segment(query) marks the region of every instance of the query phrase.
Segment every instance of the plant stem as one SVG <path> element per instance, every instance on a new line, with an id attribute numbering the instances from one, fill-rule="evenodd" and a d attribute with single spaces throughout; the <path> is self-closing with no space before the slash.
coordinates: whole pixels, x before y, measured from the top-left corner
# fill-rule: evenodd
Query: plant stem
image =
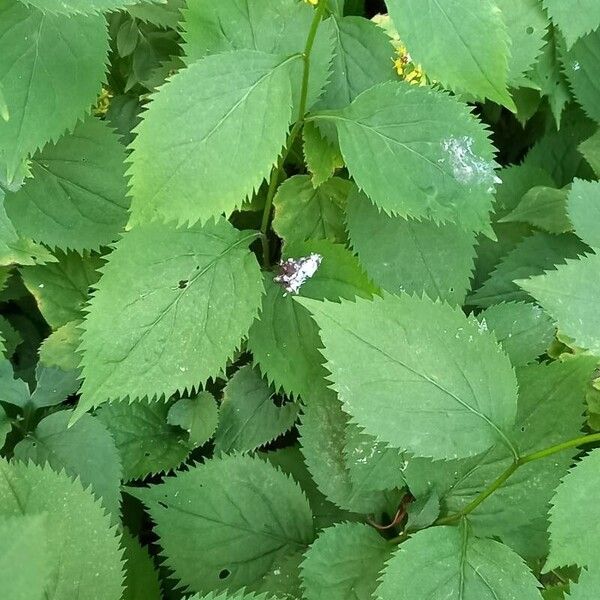
<path id="1" fill-rule="evenodd" d="M 327 8 L 327 0 L 320 0 L 315 11 L 302 56 L 303 64 L 303 71 L 299 104 L 298 118 L 288 137 L 285 149 L 271 173 L 265 204 L 263 211 L 261 226 L 262 251 L 263 255 L 263 268 L 270 268 L 270 249 L 268 235 L 268 229 L 272 207 L 273 199 L 279 183 L 285 162 L 296 138 L 302 128 L 307 105 L 309 79 L 310 75 L 310 58 L 319 25 Z"/>
<path id="2" fill-rule="evenodd" d="M 444 525 L 452 523 L 469 514 L 505 483 L 517 469 L 525 464 L 547 457 L 564 450 L 577 447 L 581 445 L 600 441 L 600 433 L 595 433 L 572 439 L 536 452 L 524 455 L 518 458 L 508 467 L 486 488 L 459 512 L 437 519 L 434 525 Z"/>

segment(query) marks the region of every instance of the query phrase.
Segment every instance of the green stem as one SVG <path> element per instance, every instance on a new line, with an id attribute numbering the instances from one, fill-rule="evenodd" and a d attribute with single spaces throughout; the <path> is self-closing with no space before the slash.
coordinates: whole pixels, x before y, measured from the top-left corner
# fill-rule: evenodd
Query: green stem
<path id="1" fill-rule="evenodd" d="M 528 463 L 548 457 L 558 452 L 594 442 L 600 442 L 600 433 L 595 433 L 575 438 L 539 451 L 524 455 L 519 457 L 508 467 L 486 488 L 468 504 L 458 512 L 438 519 L 434 525 L 444 525 L 452 523 L 469 514 L 505 483 L 518 468 Z"/>
<path id="2" fill-rule="evenodd" d="M 310 58 L 319 25 L 327 8 L 327 0 L 320 0 L 315 11 L 302 56 L 304 66 L 301 87 L 298 118 L 288 137 L 285 149 L 272 171 L 262 216 L 261 229 L 263 260 L 264 269 L 270 267 L 270 251 L 268 233 L 268 229 L 272 208 L 273 199 L 280 180 L 284 164 L 299 133 L 303 125 L 307 104 L 309 79 L 310 75 Z"/>

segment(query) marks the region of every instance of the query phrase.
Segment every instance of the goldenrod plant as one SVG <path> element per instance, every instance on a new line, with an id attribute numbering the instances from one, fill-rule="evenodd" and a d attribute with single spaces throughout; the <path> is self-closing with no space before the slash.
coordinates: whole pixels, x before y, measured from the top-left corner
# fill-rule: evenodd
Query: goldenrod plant
<path id="1" fill-rule="evenodd" d="M 580 0 L 0 0 L 0 599 L 22 600 L 594 600 L 599 590 L 600 402 L 600 1 Z"/>

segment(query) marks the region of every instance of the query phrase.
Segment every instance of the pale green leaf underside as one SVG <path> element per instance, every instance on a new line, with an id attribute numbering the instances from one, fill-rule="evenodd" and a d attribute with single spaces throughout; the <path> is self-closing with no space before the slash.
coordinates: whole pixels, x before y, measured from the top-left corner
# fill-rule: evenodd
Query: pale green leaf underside
<path id="1" fill-rule="evenodd" d="M 95 496 L 101 499 L 103 505 L 111 514 L 116 522 L 119 518 L 120 506 L 120 488 L 122 473 L 120 458 L 110 433 L 98 419 L 87 415 L 68 429 L 70 411 L 61 411 L 52 414 L 43 419 L 29 435 L 15 446 L 14 457 L 24 462 L 31 461 L 39 465 L 48 464 L 55 471 L 65 470 L 67 474 L 73 477 L 78 476 L 84 486 L 90 486 Z"/>
<path id="2" fill-rule="evenodd" d="M 578 149 L 592 168 L 597 176 L 600 176 L 600 129 L 595 134 L 580 143 Z"/>
<path id="3" fill-rule="evenodd" d="M 156 528 L 167 564 L 183 584 L 194 590 L 204 591 L 228 588 L 235 589 L 259 580 L 269 569 L 275 560 L 287 554 L 304 549 L 313 539 L 312 515 L 306 497 L 294 481 L 261 459 L 241 456 L 225 456 L 206 462 L 148 489 L 138 489 L 134 491 L 148 507 Z"/>
<path id="4" fill-rule="evenodd" d="M 600 494 L 600 488 L 597 475 L 600 468 L 600 450 L 596 449 L 584 456 L 564 478 L 553 497 L 549 515 L 550 552 L 544 568 L 545 572 L 558 567 L 570 565 L 589 566 L 595 569 L 600 567 L 600 563 L 595 549 L 597 542 L 597 529 L 589 525 L 599 520 L 599 504 L 593 501 Z"/>
<path id="5" fill-rule="evenodd" d="M 310 547 L 301 566 L 302 582 L 304 593 L 303 597 L 308 600 L 370 600 L 377 585 L 377 577 L 392 549 L 391 545 L 371 527 L 365 524 L 353 523 L 342 523 L 322 531 L 317 539 Z"/>
<path id="6" fill-rule="evenodd" d="M 108 517 L 99 503 L 88 490 L 84 490 L 80 482 L 71 480 L 65 473 L 56 473 L 48 467 L 42 468 L 32 464 L 10 463 L 2 459 L 0 463 L 0 517 L 9 517 L 47 513 L 45 532 L 47 547 L 52 550 L 50 574 L 45 589 L 45 597 L 51 600 L 71 600 L 77 597 L 92 597 L 98 600 L 120 600 L 123 575 L 119 539 L 115 529 L 111 529 Z"/>
<path id="7" fill-rule="evenodd" d="M 515 283 L 515 280 L 541 275 L 545 270 L 554 269 L 557 265 L 564 264 L 568 258 L 575 258 L 586 251 L 586 246 L 580 242 L 578 238 L 571 234 L 554 235 L 539 231 L 532 234 L 521 241 L 500 261 L 495 269 L 481 287 L 470 296 L 469 303 L 482 307 L 487 307 L 500 302 L 529 300 L 529 295 Z"/>
<path id="8" fill-rule="evenodd" d="M 0 5 L 0 54 L 3 58 L 0 67 L 0 81 L 10 113 L 9 121 L 0 120 L 0 176 L 10 183 L 23 159 L 73 126 L 93 104 L 104 77 L 108 40 L 105 20 L 101 15 L 77 16 L 67 19 L 62 16 L 45 15 L 36 9 L 29 9 L 16 0 L 1 0 Z"/>
<path id="9" fill-rule="evenodd" d="M 486 130 L 464 105 L 442 92 L 401 82 L 388 82 L 370 89 L 358 96 L 351 105 L 338 111 L 315 114 L 315 120 L 336 124 L 342 154 L 349 171 L 358 185 L 376 205 L 388 213 L 416 218 L 428 218 L 438 222 L 457 222 L 463 229 L 482 230 L 488 226 L 488 214 L 491 208 L 495 182 L 493 149 Z M 373 156 L 378 168 L 373 168 Z"/>
<path id="10" fill-rule="evenodd" d="M 41 599 L 52 567 L 52 555 L 46 541 L 46 514 L 33 514 L 29 515 L 0 516 L 0 596 L 12 600 L 22 600 Z"/>
<path id="11" fill-rule="evenodd" d="M 297 299 L 313 313 L 321 331 L 327 368 L 346 410 L 365 431 L 385 443 L 418 456 L 446 459 L 472 456 L 486 450 L 501 439 L 510 446 L 505 434 L 512 427 L 516 414 L 516 380 L 509 361 L 492 336 L 465 317 L 461 310 L 423 298 L 386 295 L 368 302 L 358 298 L 356 302 L 324 303 Z"/>
<path id="12" fill-rule="evenodd" d="M 193 0 L 183 12 L 184 19 L 182 24 L 186 61 L 191 63 L 208 55 L 239 50 L 253 50 L 281 56 L 303 53 L 314 14 L 314 8 L 302 0 L 232 0 L 215 2 L 211 0 Z M 330 76 L 330 64 L 332 53 L 332 25 L 330 19 L 320 23 L 311 54 L 311 67 L 307 93 L 307 109 L 317 100 Z M 290 74 L 292 83 L 293 115 L 298 116 L 303 68 L 302 60 L 290 64 Z M 275 107 L 274 98 L 269 98 L 269 106 L 271 110 Z"/>
<path id="13" fill-rule="evenodd" d="M 568 260 L 566 264 L 560 265 L 554 270 L 526 280 L 520 280 L 519 285 L 536 299 L 548 314 L 554 318 L 561 332 L 574 339 L 576 344 L 589 350 L 596 354 L 600 354 L 600 314 L 598 310 L 598 299 L 600 295 L 600 255 L 594 254 L 585 256 L 577 260 Z"/>
<path id="14" fill-rule="evenodd" d="M 505 545 L 492 540 L 475 538 L 468 529 L 468 524 L 464 522 L 457 527 L 438 527 L 420 531 L 398 548 L 387 565 L 376 593 L 379 600 L 413 600 L 417 598 L 426 598 L 430 600 L 529 600 L 542 600 L 537 581 L 522 559 Z M 424 572 L 427 576 L 415 576 Z"/>
<path id="15" fill-rule="evenodd" d="M 600 26 L 600 4 L 594 0 L 573 0 L 566 2 L 563 0 L 543 0 L 543 4 L 554 24 L 558 26 L 569 46 L 573 45 L 577 39 L 592 31 Z"/>
<path id="16" fill-rule="evenodd" d="M 475 235 L 452 223 L 439 225 L 431 221 L 407 219 L 387 215 L 375 206 L 360 192 L 349 197 L 346 213 L 346 221 L 351 245 L 361 264 L 376 283 L 389 292 L 397 293 L 403 291 L 419 294 L 425 292 L 430 298 L 439 298 L 455 305 L 462 304 L 469 286 L 473 267 Z"/>
<path id="17" fill-rule="evenodd" d="M 5 202 L 7 213 L 20 234 L 53 247 L 78 250 L 96 249 L 115 240 L 127 221 L 129 201 L 127 194 L 124 163 L 126 154 L 116 135 L 104 122 L 94 118 L 90 118 L 76 127 L 73 133 L 63 137 L 55 144 L 49 144 L 35 155 L 31 163 L 32 180 L 28 180 L 20 190 L 7 196 Z"/>
<path id="18" fill-rule="evenodd" d="M 295 422 L 298 412 L 298 406 L 291 402 L 278 407 L 274 402 L 273 391 L 264 379 L 250 366 L 245 366 L 235 373 L 225 387 L 219 413 L 219 423 L 215 436 L 215 453 L 248 452 L 270 442 L 290 429 Z"/>
<path id="19" fill-rule="evenodd" d="M 312 186 L 317 187 L 332 177 L 337 169 L 343 167 L 343 160 L 340 153 L 339 148 L 323 136 L 317 127 L 312 121 L 304 124 L 302 132 L 303 134 L 303 148 L 306 165 L 308 170 L 311 174 Z"/>
<path id="20" fill-rule="evenodd" d="M 600 248 L 600 182 L 594 181 L 586 181 L 579 179 L 575 179 L 573 183 L 567 199 L 567 212 L 576 234 L 585 242 L 593 247 Z"/>
<path id="21" fill-rule="evenodd" d="M 162 218 L 180 223 L 205 221 L 224 212 L 229 214 L 257 189 L 268 174 L 284 144 L 291 117 L 291 89 L 286 58 L 249 50 L 240 50 L 205 57 L 177 73 L 155 94 L 141 123 L 137 128 L 137 136 L 132 145 L 131 188 L 132 197 L 131 222 L 135 224 Z"/>
<path id="22" fill-rule="evenodd" d="M 467 92 L 481 98 L 489 98 L 510 108 L 514 106 L 506 88 L 510 56 L 509 47 L 509 37 L 500 11 L 494 3 L 489 0 L 387 0 L 388 9 L 401 38 L 416 62 L 421 64 L 429 77 L 452 89 Z"/>
<path id="23" fill-rule="evenodd" d="M 257 594 L 253 592 L 246 592 L 244 589 L 237 592 L 230 592 L 226 591 L 221 593 L 215 592 L 211 592 L 206 595 L 198 594 L 189 597 L 188 600 L 279 600 L 279 596 L 275 597 L 270 594 L 265 593 Z"/>
<path id="24" fill-rule="evenodd" d="M 256 234 L 237 231 L 225 220 L 188 228 L 174 228 L 158 222 L 135 227 L 124 236 L 111 254 L 88 310 L 81 342 L 83 383 L 79 414 L 107 400 L 169 396 L 179 390 L 190 389 L 219 374 L 247 331 L 258 310 L 263 290 L 258 263 L 247 247 Z"/>
<path id="25" fill-rule="evenodd" d="M 536 305 L 532 303 L 513 302 L 494 304 L 477 315 L 482 327 L 491 330 L 508 355 L 514 366 L 521 366 L 532 362 L 546 350 L 554 337 L 555 328 L 551 319 Z"/>
<path id="26" fill-rule="evenodd" d="M 20 0 L 23 4 L 34 7 L 46 13 L 67 15 L 80 14 L 89 14 L 120 10 L 135 4 L 141 4 L 145 2 L 159 2 L 162 0 Z"/>
<path id="27" fill-rule="evenodd" d="M 309 238 L 316 239 L 328 239 L 334 242 L 344 242 L 346 237 L 343 220 L 343 208 L 352 186 L 351 182 L 337 177 L 328 180 L 315 188 L 308 175 L 297 175 L 288 179 L 279 187 L 273 202 L 275 209 L 272 225 L 275 232 L 287 243 L 301 242 Z"/>
<path id="28" fill-rule="evenodd" d="M 167 420 L 170 404 L 163 402 L 152 402 L 138 401 L 133 403 L 119 402 L 103 405 L 97 412 L 98 416 L 113 437 L 122 462 L 124 482 L 175 469 L 182 463 L 193 449 L 187 434 L 181 427 L 170 425 Z"/>

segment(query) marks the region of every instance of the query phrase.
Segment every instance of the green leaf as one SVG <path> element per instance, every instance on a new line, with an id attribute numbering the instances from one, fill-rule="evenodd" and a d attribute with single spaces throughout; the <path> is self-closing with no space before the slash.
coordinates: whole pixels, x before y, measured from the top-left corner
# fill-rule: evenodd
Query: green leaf
<path id="1" fill-rule="evenodd" d="M 334 54 L 329 81 L 322 96 L 317 105 L 319 109 L 328 108 L 332 109 L 341 108 L 351 103 L 359 94 L 375 85 L 394 79 L 393 59 L 393 49 L 390 39 L 383 30 L 374 23 L 362 17 L 331 18 L 335 41 Z"/>
<path id="2" fill-rule="evenodd" d="M 317 328 L 308 311 L 297 303 L 275 282 L 266 280 L 267 294 L 263 301 L 261 316 L 253 324 L 248 335 L 248 345 L 261 371 L 277 389 L 282 388 L 289 394 L 304 396 L 316 393 L 326 385 L 324 378 L 327 373 L 321 365 L 322 359 L 318 349 L 321 345 Z M 340 244 L 334 244 L 326 240 L 309 240 L 302 243 L 286 244 L 284 257 L 302 257 L 314 252 L 322 255 L 322 262 L 314 275 L 301 288 L 300 293 L 307 297 L 337 301 L 341 298 L 352 299 L 357 296 L 370 297 L 377 290 L 364 273 L 353 255 Z"/>
<path id="3" fill-rule="evenodd" d="M 215 592 L 211 592 L 206 595 L 197 594 L 188 598 L 188 600 L 278 600 L 279 596 L 277 598 L 266 594 L 256 594 L 252 592 L 247 593 L 244 589 L 237 592 L 232 592 L 226 591 L 221 593 Z"/>
<path id="4" fill-rule="evenodd" d="M 125 550 L 124 556 L 125 560 L 125 589 L 122 600 L 161 600 L 162 597 L 159 579 L 153 561 L 148 552 L 147 547 L 142 547 L 137 539 L 124 529 L 122 539 Z"/>
<path id="5" fill-rule="evenodd" d="M 600 69 L 598 65 L 598 55 L 600 51 L 600 29 L 576 41 L 572 48 L 561 55 L 565 74 L 569 82 L 575 98 L 587 115 L 596 121 L 600 122 L 600 109 L 598 105 L 598 98 L 600 94 L 600 84 L 597 79 L 600 75 Z M 598 12 L 600 17 L 600 11 L 596 8 Z"/>
<path id="6" fill-rule="evenodd" d="M 423 298 L 387 295 L 370 301 L 343 302 L 338 304 L 297 299 L 308 307 L 320 327 L 326 365 L 345 409 L 365 431 L 380 441 L 418 456 L 449 459 L 472 456 L 486 450 L 500 440 L 512 448 L 506 435 L 515 421 L 517 395 L 516 380 L 509 361 L 492 336 L 465 317 L 461 310 Z"/>
<path id="7" fill-rule="evenodd" d="M 306 122 L 303 127 L 303 148 L 305 160 L 308 169 L 311 174 L 312 185 L 316 188 L 332 177 L 336 170 L 343 166 L 343 160 L 338 147 L 329 140 L 324 137 L 313 122 Z"/>
<path id="8" fill-rule="evenodd" d="M 54 600 L 71 600 L 77 597 L 92 597 L 98 600 L 120 600 L 123 578 L 119 537 L 99 503 L 77 480 L 73 481 L 64 473 L 56 473 L 48 467 L 40 467 L 32 464 L 12 463 L 0 459 L 0 517 L 28 516 L 46 513 L 45 526 L 46 547 L 52 551 L 50 576 L 44 591 L 45 597 Z"/>
<path id="9" fill-rule="evenodd" d="M 451 304 L 462 304 L 469 288 L 473 265 L 475 235 L 452 223 L 439 225 L 431 221 L 407 219 L 387 215 L 375 206 L 361 193 L 354 193 L 349 198 L 346 217 L 351 245 L 361 264 L 378 285 L 390 292 L 425 293 L 432 298 L 439 298 Z"/>
<path id="10" fill-rule="evenodd" d="M 257 592 L 264 592 L 286 600 L 299 600 L 302 596 L 300 574 L 300 564 L 304 555 L 300 552 L 296 553 L 285 557 L 274 563 L 271 571 L 267 573 L 259 583 L 256 589 Z"/>
<path id="11" fill-rule="evenodd" d="M 23 160 L 50 140 L 57 139 L 65 130 L 74 126 L 94 102 L 104 76 L 108 42 L 105 19 L 101 16 L 74 16 L 66 20 L 63 16 L 46 15 L 35 9 L 29 9 L 15 0 L 3 0 L 0 4 L 0 54 L 4 59 L 0 68 L 0 81 L 10 113 L 9 121 L 0 120 L 0 181 L 13 182 Z"/>
<path id="12" fill-rule="evenodd" d="M 600 27 L 600 7 L 595 0 L 576 0 L 566 3 L 561 0 L 543 0 L 543 4 L 554 24 L 558 26 L 566 41 L 569 47 L 573 45 L 577 39 Z"/>
<path id="13" fill-rule="evenodd" d="M 397 449 L 388 447 L 384 444 L 378 442 L 371 436 L 364 434 L 359 426 L 348 422 L 345 433 L 346 440 L 344 451 L 346 466 L 355 487 L 367 491 L 385 491 L 401 487 L 404 482 L 402 471 L 405 467 L 405 458 Z"/>
<path id="14" fill-rule="evenodd" d="M 279 187 L 273 202 L 275 209 L 272 225 L 275 232 L 287 243 L 302 242 L 308 239 L 328 239 L 334 242 L 344 243 L 346 237 L 343 219 L 343 211 L 348 195 L 353 187 L 350 181 L 335 177 L 329 179 L 315 188 L 308 175 L 296 175 L 287 180 Z"/>
<path id="15" fill-rule="evenodd" d="M 142 22 L 152 24 L 162 28 L 166 28 L 177 29 L 178 24 L 182 19 L 181 11 L 185 6 L 185 0 L 167 0 L 158 4 L 150 4 L 146 2 L 136 0 L 137 3 L 127 9 L 130 15 Z"/>
<path id="16" fill-rule="evenodd" d="M 8 319 L 1 315 L 0 316 L 0 337 L 2 341 L 2 347 L 0 350 L 1 353 L 8 358 L 12 357 L 18 345 L 22 343 L 23 339 L 19 331 L 16 330 Z"/>
<path id="17" fill-rule="evenodd" d="M 304 51 L 314 13 L 313 7 L 297 0 L 231 0 L 220 2 L 208 0 L 195 0 L 183 11 L 184 19 L 182 23 L 185 53 L 189 64 L 208 55 L 239 50 L 253 50 L 283 56 L 290 56 Z M 307 108 L 311 107 L 319 97 L 330 76 L 330 64 L 332 56 L 332 28 L 330 19 L 320 23 L 311 54 L 311 65 L 307 99 Z M 303 61 L 297 61 L 289 66 L 292 85 L 293 115 L 297 116 L 298 112 L 303 73 Z M 275 106 L 275 98 L 269 97 L 267 115 L 271 115 Z M 235 72 L 242 67 L 236 65 Z"/>
<path id="18" fill-rule="evenodd" d="M 594 549 L 597 541 L 596 529 L 589 524 L 597 521 L 598 504 L 592 501 L 599 495 L 599 481 L 597 475 L 600 465 L 600 450 L 596 449 L 585 455 L 564 478 L 556 490 L 549 513 L 550 551 L 543 570 L 547 572 L 558 567 L 572 565 L 598 567 L 598 556 Z"/>
<path id="19" fill-rule="evenodd" d="M 600 292 L 600 255 L 594 254 L 585 256 L 578 260 L 568 260 L 566 264 L 560 265 L 553 271 L 548 271 L 542 275 L 517 282 L 521 287 L 533 297 L 556 322 L 561 332 L 574 339 L 576 344 L 588 349 L 596 354 L 600 354 L 600 315 L 597 310 L 597 302 Z"/>
<path id="20" fill-rule="evenodd" d="M 39 358 L 40 364 L 49 367 L 57 367 L 65 371 L 77 370 L 80 360 L 80 356 L 75 353 L 80 342 L 80 321 L 70 321 L 53 332 L 43 341 L 39 349 Z"/>
<path id="21" fill-rule="evenodd" d="M 493 149 L 485 129 L 464 104 L 442 92 L 401 82 L 390 82 L 372 88 L 363 93 L 344 109 L 315 115 L 317 122 L 333 122 L 337 128 L 341 151 L 348 169 L 356 182 L 377 206 L 389 213 L 405 217 L 429 218 L 438 222 L 457 222 L 463 229 L 480 230 L 487 227 L 496 178 L 494 172 Z M 372 167 L 376 156 L 376 168 Z"/>
<path id="22" fill-rule="evenodd" d="M 26 405 L 30 397 L 29 389 L 26 383 L 22 380 L 14 377 L 13 368 L 9 360 L 5 359 L 4 357 L 0 357 L 0 402 L 6 403 L 21 407 Z"/>
<path id="23" fill-rule="evenodd" d="M 239 232 L 223 219 L 190 228 L 175 229 L 159 222 L 134 227 L 116 246 L 103 270 L 101 282 L 89 305 L 81 342 L 83 383 L 78 415 L 107 400 L 169 396 L 177 391 L 189 390 L 219 373 L 246 333 L 257 312 L 263 291 L 258 264 L 247 248 L 255 233 Z M 161 266 L 158 280 L 157 265 Z"/>
<path id="24" fill-rule="evenodd" d="M 127 6 L 143 2 L 154 2 L 159 0 L 86 0 L 84 4 L 79 0 L 19 0 L 26 5 L 35 7 L 45 13 L 66 15 L 81 14 L 89 14 L 112 11 L 121 10 Z"/>
<path id="25" fill-rule="evenodd" d="M 567 596 L 568 600 L 588 600 L 594 597 L 600 587 L 600 568 L 597 567 L 590 570 L 582 569 L 579 579 L 577 583 L 571 583 L 571 590 L 569 595 Z"/>
<path id="26" fill-rule="evenodd" d="M 137 131 L 131 158 L 132 223 L 140 223 L 160 218 L 190 224 L 228 213 L 241 206 L 245 197 L 251 195 L 268 175 L 284 144 L 291 117 L 291 92 L 288 68 L 291 59 L 249 50 L 241 50 L 203 58 L 173 76 L 154 96 Z M 197 185 L 188 185 L 199 173 L 203 174 Z M 185 139 L 180 135 L 185 130 Z"/>
<path id="27" fill-rule="evenodd" d="M 596 175 L 600 177 L 600 128 L 596 133 L 579 144 L 579 150 L 593 169 Z"/>
<path id="28" fill-rule="evenodd" d="M 387 564 L 376 593 L 379 600 L 412 600 L 417 597 L 434 600 L 471 598 L 491 600 L 542 600 L 538 588 L 539 584 L 520 556 L 499 542 L 488 539 L 479 539 L 473 536 L 467 523 L 463 521 L 459 527 L 437 527 L 421 531 L 399 547 Z M 426 577 L 414 576 L 426 572 Z"/>
<path id="29" fill-rule="evenodd" d="M 569 191 L 565 189 L 558 189 L 541 186 L 537 186 L 530 189 L 523 197 L 517 206 L 507 215 L 502 218 L 499 222 L 522 222 L 554 234 L 560 234 L 572 230 L 572 225 L 567 215 L 566 206 L 567 198 Z"/>
<path id="30" fill-rule="evenodd" d="M 313 523 L 317 531 L 342 521 L 353 521 L 357 519 L 358 515 L 341 509 L 328 500 L 318 488 L 306 466 L 303 456 L 298 446 L 290 446 L 266 453 L 260 453 L 256 455 L 270 462 L 276 467 L 293 478 L 301 487 L 309 502 L 313 515 Z M 293 560 L 291 556 L 285 560 Z"/>
<path id="31" fill-rule="evenodd" d="M 477 315 L 477 318 L 483 327 L 491 330 L 509 357 L 513 366 L 521 366 L 535 361 L 549 346 L 555 336 L 555 328 L 550 318 L 536 304 L 517 302 L 509 302 L 492 305 Z"/>
<path id="32" fill-rule="evenodd" d="M 46 587 L 52 566 L 50 549 L 46 542 L 46 514 L 38 514 L 9 516 L 0 518 L 0 591 L 1 596 L 13 600 L 38 600 L 42 598 Z"/>
<path id="33" fill-rule="evenodd" d="M 12 420 L 8 416 L 3 406 L 0 405 L 0 450 L 6 442 L 6 438 L 12 429 Z"/>
<path id="34" fill-rule="evenodd" d="M 103 505 L 117 521 L 120 513 L 120 487 L 122 472 L 120 460 L 114 441 L 106 427 L 97 419 L 87 415 L 69 428 L 70 411 L 59 411 L 44 418 L 31 433 L 14 447 L 14 458 L 24 462 L 30 461 L 39 465 L 47 464 L 58 473 L 63 470 L 72 477 L 77 476 L 85 487 L 90 486 L 95 496 L 101 500 Z"/>
<path id="35" fill-rule="evenodd" d="M 215 400 L 211 393 L 205 391 L 192 398 L 184 398 L 177 401 L 170 407 L 167 418 L 168 423 L 174 426 L 178 426 L 188 432 L 189 436 L 189 441 L 196 447 L 202 446 L 212 437 L 216 430 L 219 418 L 218 408 Z"/>
<path id="36" fill-rule="evenodd" d="M 381 492 L 372 490 L 351 478 L 344 452 L 346 445 L 346 429 L 349 418 L 342 410 L 340 401 L 329 389 L 304 399 L 304 407 L 299 428 L 301 449 L 307 467 L 319 491 L 337 506 L 356 513 L 377 514 L 385 510 L 387 501 L 385 495 Z"/>
<path id="37" fill-rule="evenodd" d="M 553 235 L 543 232 L 537 232 L 523 240 L 501 260 L 484 284 L 470 296 L 469 303 L 482 307 L 487 307 L 500 302 L 521 301 L 530 299 L 523 286 L 519 287 L 514 281 L 541 274 L 546 270 L 555 268 L 559 265 L 564 263 L 570 258 L 575 258 L 584 253 L 586 248 L 577 237 L 571 234 Z"/>
<path id="38" fill-rule="evenodd" d="M 91 249 L 95 250 L 115 240 L 127 221 L 129 201 L 126 197 L 127 193 L 124 162 L 126 157 L 124 148 L 113 131 L 102 121 L 91 117 L 76 127 L 72 134 L 64 136 L 55 144 L 49 144 L 35 155 L 31 163 L 32 178 L 17 192 L 8 194 L 5 201 L 6 210 L 16 229 L 21 235 L 56 248 L 78 250 Z"/>
<path id="39" fill-rule="evenodd" d="M 169 471 L 179 466 L 187 457 L 193 448 L 186 433 L 180 427 L 170 425 L 167 420 L 170 403 L 138 401 L 130 404 L 126 402 L 119 402 L 103 405 L 97 413 L 99 419 L 109 431 L 115 442 L 123 469 L 123 480 L 127 481 L 142 478 L 148 475 Z"/>
<path id="40" fill-rule="evenodd" d="M 193 590 L 206 591 L 226 588 L 233 589 L 256 582 L 268 571 L 275 560 L 287 554 L 304 549 L 313 539 L 312 517 L 308 503 L 297 484 L 265 461 L 245 456 L 225 456 L 206 462 L 148 489 L 139 489 L 134 492 L 148 507 L 156 528 L 167 564 L 184 586 Z"/>
<path id="41" fill-rule="evenodd" d="M 245 366 L 236 372 L 226 385 L 219 413 L 219 424 L 215 436 L 215 454 L 251 451 L 270 442 L 290 429 L 297 418 L 298 406 L 290 402 L 277 406 L 273 391 L 264 379 L 250 366 Z"/>
<path id="42" fill-rule="evenodd" d="M 536 364 L 519 369 L 517 373 L 520 393 L 516 423 L 508 435 L 523 456 L 580 435 L 583 403 L 586 389 L 596 366 L 597 358 L 581 355 L 548 364 Z M 516 536 L 525 534 L 530 540 L 526 545 L 527 553 L 532 553 L 531 528 L 539 520 L 545 521 L 549 502 L 558 483 L 571 463 L 574 451 L 554 455 L 552 460 L 540 460 L 521 466 L 506 483 L 468 516 L 476 535 L 500 538 L 512 547 Z M 417 498 L 435 493 L 439 496 L 444 514 L 454 514 L 463 509 L 513 462 L 514 458 L 504 445 L 497 443 L 487 452 L 471 459 L 451 462 L 415 460 L 409 462 L 404 474 L 411 491 Z"/>
<path id="43" fill-rule="evenodd" d="M 546 42 L 544 39 L 549 22 L 538 0 L 497 0 L 496 4 L 501 11 L 507 30 L 510 41 L 510 57 L 508 63 L 508 78 L 509 84 L 518 84 L 523 80 L 522 75 L 529 71 L 539 57 Z"/>
<path id="44" fill-rule="evenodd" d="M 30 398 L 30 406 L 36 409 L 52 406 L 59 404 L 77 391 L 79 387 L 78 372 L 71 370 L 65 370 L 55 367 L 47 367 L 39 364 L 35 370 L 36 382 L 36 386 Z"/>
<path id="45" fill-rule="evenodd" d="M 59 261 L 51 264 L 21 267 L 20 272 L 24 283 L 26 287 L 36 300 L 39 309 L 45 319 L 52 328 L 56 329 L 72 321 L 82 319 L 84 307 L 88 300 L 90 288 L 95 285 L 100 277 L 100 269 L 103 264 L 102 259 L 96 254 L 87 254 L 81 255 L 74 252 L 65 253 L 58 251 L 54 254 Z"/>
<path id="46" fill-rule="evenodd" d="M 507 91 L 507 84 L 509 60 L 509 36 L 500 11 L 494 2 L 475 0 L 387 0 L 388 9 L 400 36 L 416 63 L 420 63 L 430 78 L 453 90 L 463 91 L 480 98 L 488 98 L 513 109 L 514 105 Z"/>
<path id="47" fill-rule="evenodd" d="M 304 595 L 305 600 L 346 600 L 350 598 L 358 600 L 370 600 L 377 585 L 377 577 L 392 549 L 391 545 L 371 527 L 365 524 L 353 523 L 343 523 L 324 530 L 310 547 L 301 566 Z"/>
<path id="48" fill-rule="evenodd" d="M 29 240 L 19 236 L 12 222 L 6 213 L 4 205 L 4 193 L 0 188 L 0 266 L 8 266 L 13 264 L 32 265 L 39 263 L 52 262 L 56 260 L 48 249 Z"/>
<path id="49" fill-rule="evenodd" d="M 600 183 L 575 179 L 567 199 L 567 206 L 568 216 L 573 225 L 576 234 L 585 242 L 591 246 L 596 248 L 600 247 Z"/>

